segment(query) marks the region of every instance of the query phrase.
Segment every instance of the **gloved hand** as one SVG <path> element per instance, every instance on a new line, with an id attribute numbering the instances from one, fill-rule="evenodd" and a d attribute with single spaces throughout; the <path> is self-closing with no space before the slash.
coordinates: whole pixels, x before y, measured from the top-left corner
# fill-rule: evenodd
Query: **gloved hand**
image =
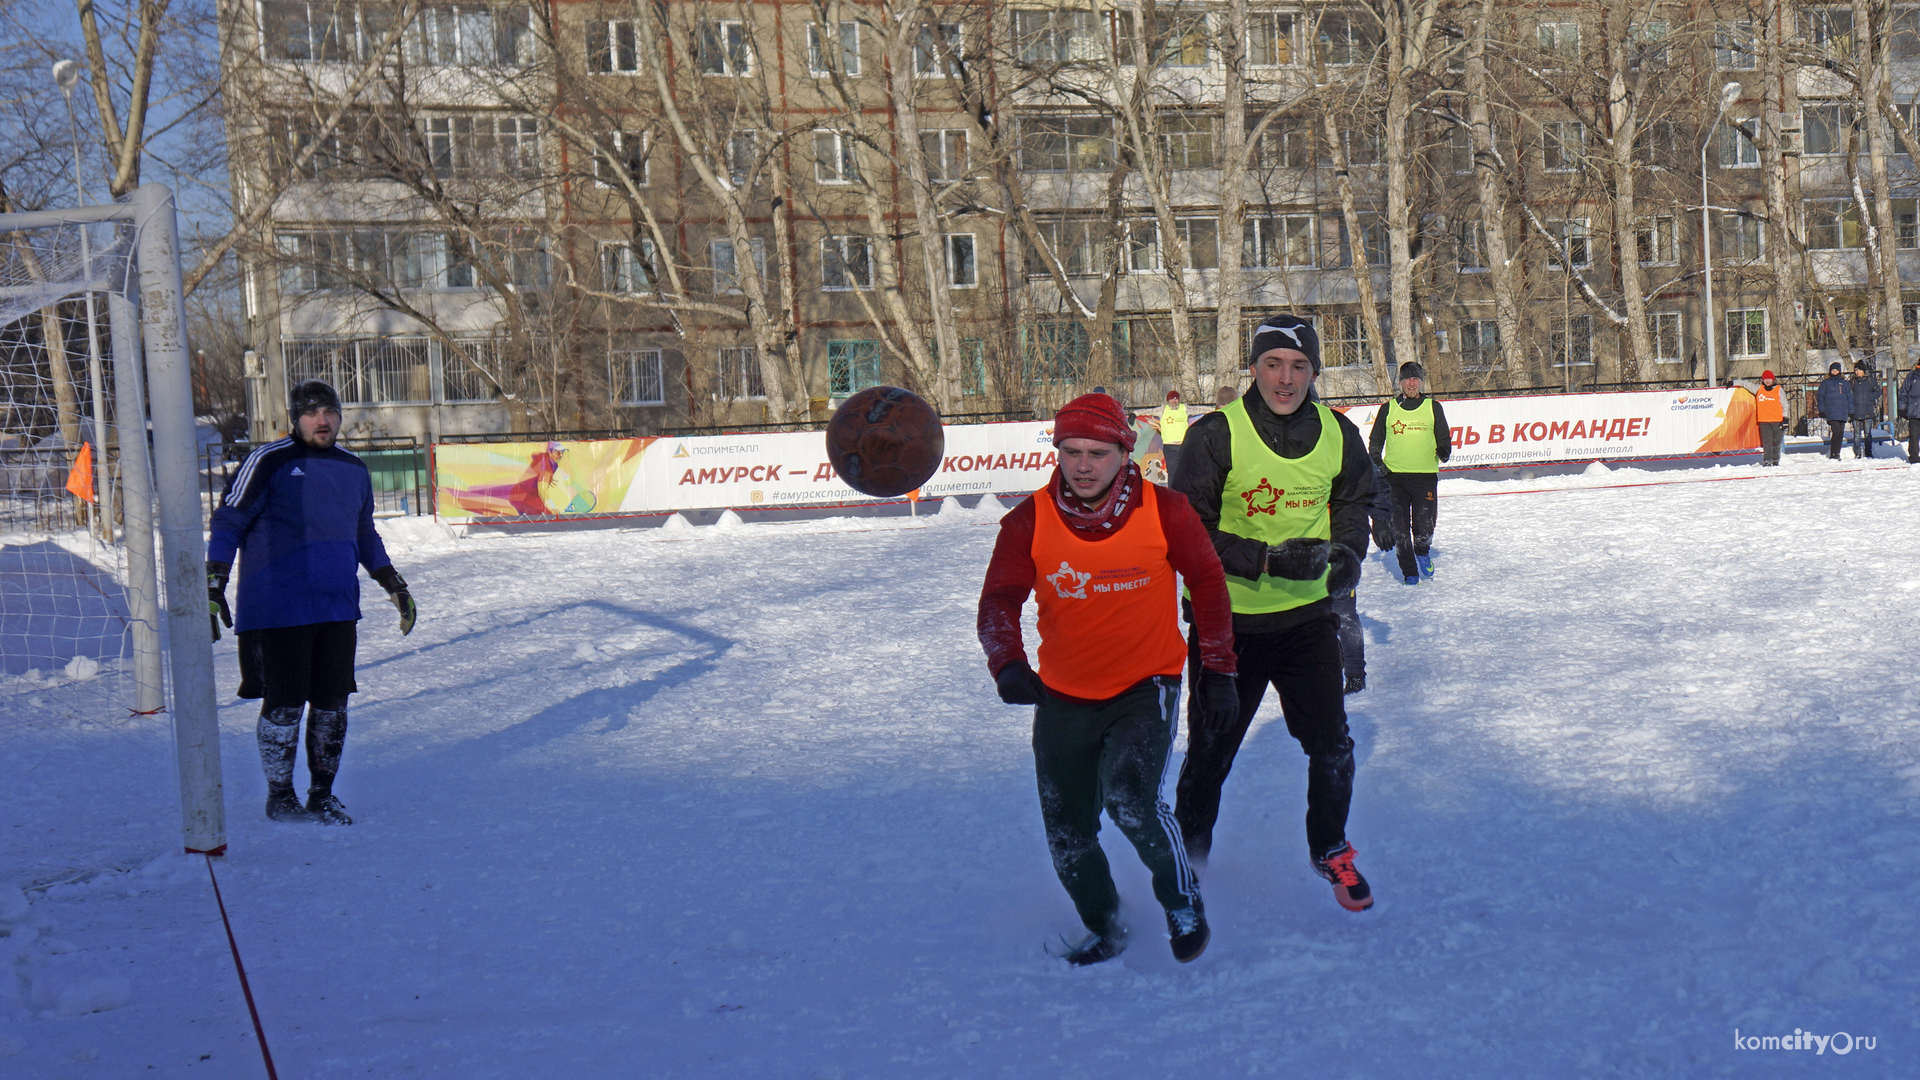
<path id="1" fill-rule="evenodd" d="M 1047 692 L 1043 682 L 1023 658 L 1010 663 L 1001 670 L 995 678 L 998 694 L 1003 702 L 1012 705 L 1038 705 L 1047 698 Z"/>
<path id="2" fill-rule="evenodd" d="M 1393 550 L 1395 542 L 1391 529 L 1386 523 L 1382 522 L 1374 528 L 1372 537 L 1375 548 L 1383 552 Z"/>
<path id="3" fill-rule="evenodd" d="M 1274 577 L 1307 581 L 1318 579 L 1327 570 L 1330 541 L 1304 538 L 1294 538 L 1267 549 L 1267 573 Z"/>
<path id="4" fill-rule="evenodd" d="M 1206 729 L 1216 731 L 1228 729 L 1238 717 L 1240 707 L 1236 675 L 1202 669 L 1197 690 L 1199 719 Z"/>
<path id="5" fill-rule="evenodd" d="M 1344 596 L 1354 591 L 1361 576 L 1362 559 L 1344 544 L 1334 543 L 1330 546 L 1328 590 L 1331 596 Z"/>
<path id="6" fill-rule="evenodd" d="M 212 639 L 216 641 L 221 639 L 221 623 L 230 628 L 234 625 L 225 594 L 231 568 L 229 563 L 208 561 L 207 568 L 210 620 Z"/>
<path id="7" fill-rule="evenodd" d="M 386 590 L 400 614 L 400 628 L 403 636 L 409 634 L 414 627 L 417 617 L 417 607 L 408 590 L 407 584 L 395 568 L 389 565 L 372 572 L 371 576 Z"/>

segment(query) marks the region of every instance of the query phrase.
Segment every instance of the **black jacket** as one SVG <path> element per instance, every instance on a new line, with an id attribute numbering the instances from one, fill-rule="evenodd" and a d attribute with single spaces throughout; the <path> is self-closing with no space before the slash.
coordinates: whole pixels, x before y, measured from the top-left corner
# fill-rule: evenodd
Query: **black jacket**
<path id="1" fill-rule="evenodd" d="M 1881 388 L 1876 377 L 1869 373 L 1862 376 L 1857 376 L 1848 380 L 1848 386 L 1851 396 L 1851 419 L 1872 420 L 1878 416 L 1882 397 Z"/>
<path id="2" fill-rule="evenodd" d="M 1427 395 L 1422 397 L 1432 401 L 1435 439 L 1438 460 L 1443 463 L 1450 459 L 1451 447 L 1450 429 L 1440 401 Z M 1386 422 L 1389 410 L 1384 403 L 1377 411 L 1370 433 L 1368 443 L 1369 453 L 1376 467 L 1383 467 L 1382 460 L 1386 435 Z M 1417 403 L 1410 405 L 1404 395 L 1397 395 L 1395 399 L 1403 408 L 1417 407 Z"/>
<path id="3" fill-rule="evenodd" d="M 1901 414 L 1909 418 L 1920 418 L 1920 369 L 1916 369 L 1908 374 L 1903 383 L 1897 400 Z"/>
<path id="4" fill-rule="evenodd" d="M 1190 428 L 1170 486 L 1187 497 L 1207 529 L 1226 574 L 1256 580 L 1266 569 L 1267 544 L 1220 530 L 1219 526 L 1224 485 L 1232 468 L 1231 435 L 1226 416 L 1218 411 L 1200 417 Z M 1373 469 L 1363 439 L 1353 423 L 1335 411 L 1343 437 L 1342 462 L 1330 492 L 1331 538 L 1364 557 L 1370 535 L 1369 505 L 1373 497 Z M 1321 436 L 1319 410 L 1304 406 L 1288 417 L 1271 412 L 1254 386 L 1242 398 L 1256 432 L 1270 449 L 1284 458 L 1297 459 L 1311 452 Z M 1276 633 L 1331 612 L 1330 600 L 1324 599 L 1297 609 L 1267 614 L 1234 614 L 1234 629 L 1250 633 Z"/>
<path id="5" fill-rule="evenodd" d="M 1831 423 L 1838 422 L 1843 423 L 1850 417 L 1852 406 L 1852 395 L 1847 378 L 1831 374 L 1819 383 L 1816 392 L 1816 403 L 1820 416 Z"/>

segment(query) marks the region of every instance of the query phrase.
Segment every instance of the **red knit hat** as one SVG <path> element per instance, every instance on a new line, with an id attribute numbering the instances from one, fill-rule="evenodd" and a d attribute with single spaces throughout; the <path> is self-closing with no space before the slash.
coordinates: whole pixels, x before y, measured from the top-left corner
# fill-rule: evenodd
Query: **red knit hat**
<path id="1" fill-rule="evenodd" d="M 1770 380 L 1775 378 L 1774 373 L 1770 370 L 1763 370 L 1761 377 L 1762 380 Z"/>
<path id="2" fill-rule="evenodd" d="M 1059 410 L 1054 420 L 1053 441 L 1056 446 L 1066 439 L 1079 438 L 1118 444 L 1130 453 L 1137 442 L 1132 428 L 1118 401 L 1105 393 L 1090 393 L 1074 399 Z"/>
<path id="3" fill-rule="evenodd" d="M 1167 400 L 1177 400 L 1180 396 L 1179 391 L 1175 390 L 1168 390 L 1166 397 Z"/>

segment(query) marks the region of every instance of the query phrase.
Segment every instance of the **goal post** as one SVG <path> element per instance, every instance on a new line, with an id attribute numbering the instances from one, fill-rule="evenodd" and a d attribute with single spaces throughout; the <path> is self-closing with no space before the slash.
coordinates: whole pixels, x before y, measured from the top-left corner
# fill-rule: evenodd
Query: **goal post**
<path id="1" fill-rule="evenodd" d="M 204 559 L 205 549 L 176 204 L 166 186 L 148 183 L 120 204 L 0 214 L 0 327 L 13 328 L 39 317 L 38 344 L 20 335 L 0 344 L 30 357 L 25 376 L 12 365 L 0 371 L 1 419 L 20 427 L 23 452 L 10 460 L 7 476 L 28 475 L 30 491 L 11 478 L 0 493 L 41 519 L 31 532 L 50 542 L 62 535 L 45 523 L 47 475 L 72 463 L 81 433 L 94 445 L 91 484 L 69 478 L 66 490 L 92 504 L 77 520 L 113 549 L 117 510 L 125 545 L 111 556 L 124 562 L 123 581 L 115 582 L 96 563 L 70 557 L 51 542 L 0 549 L 63 562 L 63 572 L 124 589 L 125 608 L 105 612 L 120 630 L 94 629 L 90 653 L 116 665 L 130 644 L 135 682 L 132 712 L 167 710 L 174 735 L 185 849 L 218 854 L 227 846 Z M 57 630 L 61 618 L 82 626 L 102 621 L 98 610 L 54 608 L 50 617 L 32 607 L 34 590 L 50 594 L 53 570 L 39 576 L 21 560 L 26 587 L 3 590 L 9 596 L 24 592 L 28 608 L 5 632 L 51 656 L 74 656 L 69 673 L 98 668 L 73 637 L 51 643 L 35 639 Z M 79 385 L 68 360 L 60 304 L 84 300 L 88 377 Z M 94 300 L 105 295 L 112 355 L 112 395 L 106 393 Z M 97 245 L 89 234 L 95 226 L 110 226 L 116 241 Z M 52 433 L 31 441 L 50 411 L 58 418 Z M 118 492 L 111 492 L 112 445 L 118 444 Z M 43 362 L 49 388 L 32 386 Z M 111 443 L 105 413 L 114 415 Z M 14 615 L 0 602 L 0 617 Z"/>

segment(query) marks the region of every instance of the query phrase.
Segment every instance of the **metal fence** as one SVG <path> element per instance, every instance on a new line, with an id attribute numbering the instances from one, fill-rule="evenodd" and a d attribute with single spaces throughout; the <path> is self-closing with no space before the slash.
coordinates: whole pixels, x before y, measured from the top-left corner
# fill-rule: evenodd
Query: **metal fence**
<path id="1" fill-rule="evenodd" d="M 359 456 L 367 465 L 371 476 L 376 514 L 430 514 L 431 479 L 428 474 L 426 446 L 413 437 L 339 439 L 338 446 Z M 228 483 L 255 446 L 247 441 L 205 446 L 202 464 L 203 492 L 209 512 L 224 492 Z"/>

